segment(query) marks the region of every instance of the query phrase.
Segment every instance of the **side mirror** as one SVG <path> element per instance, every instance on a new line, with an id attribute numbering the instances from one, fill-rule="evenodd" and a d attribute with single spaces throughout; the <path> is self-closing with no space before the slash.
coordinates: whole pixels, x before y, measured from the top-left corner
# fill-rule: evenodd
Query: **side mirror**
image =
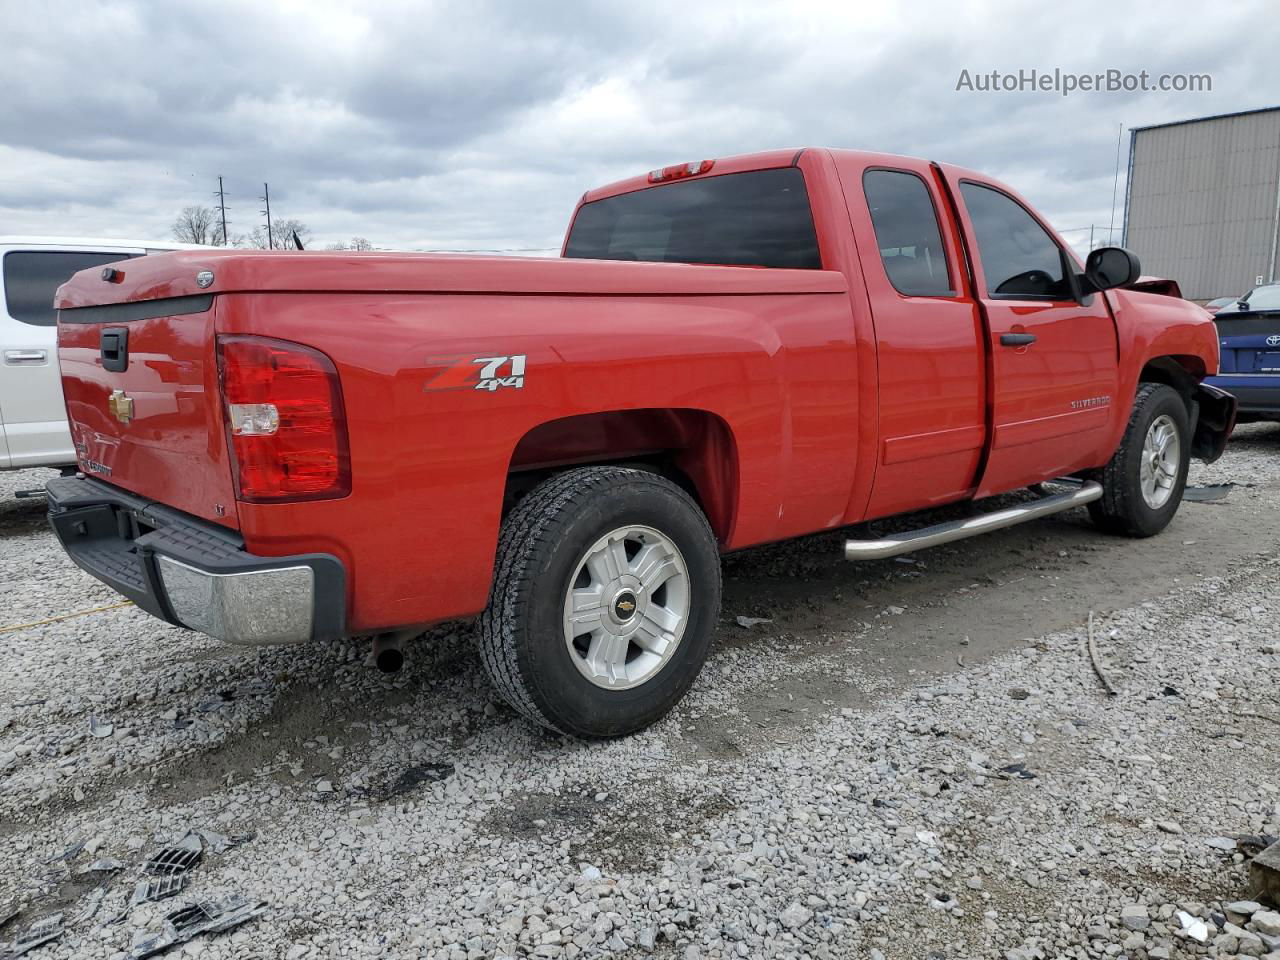
<path id="1" fill-rule="evenodd" d="M 1100 247 L 1090 252 L 1086 260 L 1085 271 L 1085 279 L 1091 291 L 1100 291 L 1125 286 L 1136 281 L 1141 274 L 1140 262 L 1136 255 L 1126 249 L 1119 247 Z"/>
<path id="2" fill-rule="evenodd" d="M 1248 299 L 1239 299 L 1236 304 L 1237 310 L 1241 312 L 1247 312 L 1251 310 Z"/>

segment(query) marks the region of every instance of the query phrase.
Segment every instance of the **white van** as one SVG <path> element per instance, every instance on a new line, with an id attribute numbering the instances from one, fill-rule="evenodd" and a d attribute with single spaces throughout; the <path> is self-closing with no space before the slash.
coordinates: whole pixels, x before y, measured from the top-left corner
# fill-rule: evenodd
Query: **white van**
<path id="1" fill-rule="evenodd" d="M 76 460 L 67 424 L 56 351 L 56 313 L 52 305 L 55 290 L 77 271 L 157 252 L 179 249 L 199 249 L 188 244 L 105 239 L 0 236 L 0 469 L 72 465 Z"/>

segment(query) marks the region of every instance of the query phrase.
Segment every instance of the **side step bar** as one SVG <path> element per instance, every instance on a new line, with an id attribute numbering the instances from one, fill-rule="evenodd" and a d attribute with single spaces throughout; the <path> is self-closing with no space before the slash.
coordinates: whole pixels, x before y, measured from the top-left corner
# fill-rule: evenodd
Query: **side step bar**
<path id="1" fill-rule="evenodd" d="M 1101 498 L 1103 491 L 1101 485 L 1089 480 L 1077 488 L 1065 493 L 1047 496 L 1025 504 L 974 517 L 939 524 L 887 538 L 872 540 L 846 540 L 845 559 L 850 560 L 871 560 L 888 558 L 926 548 L 953 542 L 1036 519 L 1089 503 Z"/>

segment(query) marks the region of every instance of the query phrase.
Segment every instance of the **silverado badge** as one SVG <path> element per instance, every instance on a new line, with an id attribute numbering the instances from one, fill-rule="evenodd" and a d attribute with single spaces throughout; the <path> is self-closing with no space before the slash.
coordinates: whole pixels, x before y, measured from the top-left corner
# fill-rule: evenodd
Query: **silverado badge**
<path id="1" fill-rule="evenodd" d="M 108 411 L 119 421 L 126 424 L 132 419 L 134 411 L 132 398 L 128 397 L 123 390 L 116 389 L 111 392 L 108 402 Z"/>

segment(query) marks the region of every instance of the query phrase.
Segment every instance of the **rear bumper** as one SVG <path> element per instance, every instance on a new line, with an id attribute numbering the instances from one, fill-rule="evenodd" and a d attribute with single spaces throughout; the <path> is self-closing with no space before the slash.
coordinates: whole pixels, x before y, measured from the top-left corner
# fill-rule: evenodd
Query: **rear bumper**
<path id="1" fill-rule="evenodd" d="M 158 618 L 236 644 L 283 644 L 345 636 L 345 570 L 336 558 L 325 553 L 263 558 L 246 552 L 239 535 L 88 477 L 66 477 L 48 482 L 49 521 L 70 558 L 80 567 Z"/>
<path id="2" fill-rule="evenodd" d="M 1253 375 L 1247 376 L 1226 374 L 1208 378 L 1205 382 L 1228 392 L 1237 398 L 1240 416 L 1259 415 L 1280 416 L 1280 375 Z"/>

